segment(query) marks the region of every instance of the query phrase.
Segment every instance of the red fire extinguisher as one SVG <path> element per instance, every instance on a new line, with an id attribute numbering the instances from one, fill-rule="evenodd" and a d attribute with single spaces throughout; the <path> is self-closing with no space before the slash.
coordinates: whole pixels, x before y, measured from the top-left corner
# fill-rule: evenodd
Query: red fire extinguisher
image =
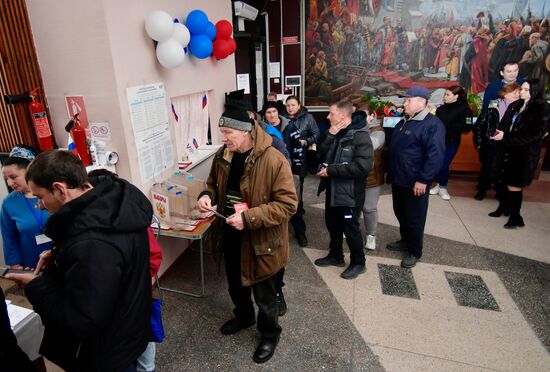
<path id="1" fill-rule="evenodd" d="M 78 120 L 79 113 L 76 113 L 66 126 L 65 128 L 70 134 L 72 138 L 77 152 L 85 167 L 92 164 L 92 162 L 88 151 L 86 131 L 82 126 L 79 119 Z"/>
<path id="2" fill-rule="evenodd" d="M 42 151 L 50 150 L 54 148 L 53 137 L 50 128 L 46 112 L 43 105 L 36 99 L 39 88 L 35 88 L 29 95 L 31 100 L 28 105 L 28 109 L 31 116 L 32 121 L 34 128 L 36 134 L 38 139 L 39 149 Z"/>

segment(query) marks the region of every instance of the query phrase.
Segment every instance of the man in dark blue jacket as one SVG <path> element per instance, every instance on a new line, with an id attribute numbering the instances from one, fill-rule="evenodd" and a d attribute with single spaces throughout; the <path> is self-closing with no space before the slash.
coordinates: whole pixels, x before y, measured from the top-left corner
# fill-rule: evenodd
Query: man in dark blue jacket
<path id="1" fill-rule="evenodd" d="M 318 173 L 321 178 L 319 193 L 326 190 L 325 214 L 325 222 L 330 234 L 330 250 L 328 255 L 315 261 L 316 266 L 345 266 L 342 243 L 344 233 L 350 250 L 350 265 L 340 276 L 345 279 L 354 279 L 360 274 L 365 272 L 365 257 L 363 249 L 363 240 L 358 220 L 364 203 L 366 178 L 373 165 L 373 148 L 366 124 L 366 114 L 362 112 L 355 113 L 352 118 L 353 104 L 348 100 L 343 100 L 330 106 L 328 118 L 331 126 L 319 147 L 320 157 L 325 163 Z"/>
<path id="2" fill-rule="evenodd" d="M 408 251 L 408 255 L 401 261 L 401 266 L 407 268 L 414 267 L 422 255 L 424 229 L 428 207 L 429 195 L 427 189 L 440 169 L 443 160 L 445 148 L 445 126 L 438 118 L 429 112 L 427 105 L 430 95 L 428 89 L 421 87 L 411 87 L 404 95 L 404 109 L 407 119 L 399 122 L 392 133 L 389 162 L 389 175 L 392 188 L 393 209 L 400 225 L 401 240 L 388 244 L 387 249 L 397 251 Z"/>

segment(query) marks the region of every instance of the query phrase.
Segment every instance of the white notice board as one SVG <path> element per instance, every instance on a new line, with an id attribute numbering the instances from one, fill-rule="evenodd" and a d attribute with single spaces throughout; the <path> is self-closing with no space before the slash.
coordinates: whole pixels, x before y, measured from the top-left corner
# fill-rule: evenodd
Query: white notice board
<path id="1" fill-rule="evenodd" d="M 171 168 L 174 162 L 173 159 L 171 138 L 168 120 L 167 102 L 165 93 L 164 84 L 159 82 L 159 83 L 127 88 L 127 93 L 131 119 L 135 140 L 137 150 L 141 176 L 142 181 L 146 181 L 151 179 L 166 169 Z"/>

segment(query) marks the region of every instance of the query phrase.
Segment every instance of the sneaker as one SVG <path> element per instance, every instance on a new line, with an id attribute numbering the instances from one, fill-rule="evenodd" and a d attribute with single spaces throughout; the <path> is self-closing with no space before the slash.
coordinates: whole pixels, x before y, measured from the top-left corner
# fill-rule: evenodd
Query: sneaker
<path id="1" fill-rule="evenodd" d="M 394 251 L 407 251 L 408 249 L 405 241 L 401 239 L 401 240 L 387 244 L 386 248 L 389 250 Z"/>
<path id="2" fill-rule="evenodd" d="M 365 248 L 369 250 L 375 250 L 376 246 L 376 237 L 373 235 L 367 235 L 366 237 L 366 241 Z"/>
<path id="3" fill-rule="evenodd" d="M 410 254 L 409 253 L 401 262 L 401 267 L 406 268 L 411 268 L 415 266 L 418 260 L 418 258 Z"/>
<path id="4" fill-rule="evenodd" d="M 440 191 L 439 183 L 438 185 L 437 183 L 433 188 L 431 188 L 429 192 L 431 196 L 432 195 L 437 195 Z"/>
<path id="5" fill-rule="evenodd" d="M 446 188 L 440 188 L 439 190 L 439 194 L 443 200 L 450 200 L 451 198 L 451 197 L 448 192 Z"/>
<path id="6" fill-rule="evenodd" d="M 315 260 L 314 263 L 317 266 L 323 267 L 330 266 L 344 267 L 345 263 L 343 259 L 338 259 L 329 255 L 325 257 Z"/>
<path id="7" fill-rule="evenodd" d="M 348 266 L 348 267 L 340 276 L 345 279 L 354 279 L 359 275 L 365 272 L 367 270 L 366 269 L 365 265 L 359 265 L 361 264 L 353 265 Z"/>

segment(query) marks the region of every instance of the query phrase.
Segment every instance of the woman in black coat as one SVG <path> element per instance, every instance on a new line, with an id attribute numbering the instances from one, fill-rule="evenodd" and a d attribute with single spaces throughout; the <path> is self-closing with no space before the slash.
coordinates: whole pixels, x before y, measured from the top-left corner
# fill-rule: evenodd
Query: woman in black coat
<path id="1" fill-rule="evenodd" d="M 497 141 L 502 141 L 502 154 L 499 165 L 503 173 L 503 178 L 508 190 L 507 195 L 510 208 L 510 217 L 504 228 L 512 228 L 525 226 L 523 219 L 520 214 L 522 199 L 522 190 L 532 182 L 539 159 L 542 142 L 548 131 L 550 120 L 550 105 L 543 98 L 544 86 L 541 80 L 531 79 L 521 84 L 520 99 L 509 106 L 502 120 L 502 130 L 496 130 L 496 134 L 491 139 Z"/>
<path id="2" fill-rule="evenodd" d="M 436 176 L 435 181 L 438 183 L 430 190 L 430 194 L 434 195 L 439 194 L 445 200 L 450 200 L 450 196 L 447 190 L 447 185 L 449 177 L 449 167 L 459 148 L 462 132 L 468 130 L 467 118 L 474 116 L 467 103 L 465 90 L 460 85 L 454 85 L 447 89 L 444 96 L 444 104 L 436 109 L 436 116 L 444 123 L 446 130 L 445 149 L 444 160 L 440 170 Z"/>

